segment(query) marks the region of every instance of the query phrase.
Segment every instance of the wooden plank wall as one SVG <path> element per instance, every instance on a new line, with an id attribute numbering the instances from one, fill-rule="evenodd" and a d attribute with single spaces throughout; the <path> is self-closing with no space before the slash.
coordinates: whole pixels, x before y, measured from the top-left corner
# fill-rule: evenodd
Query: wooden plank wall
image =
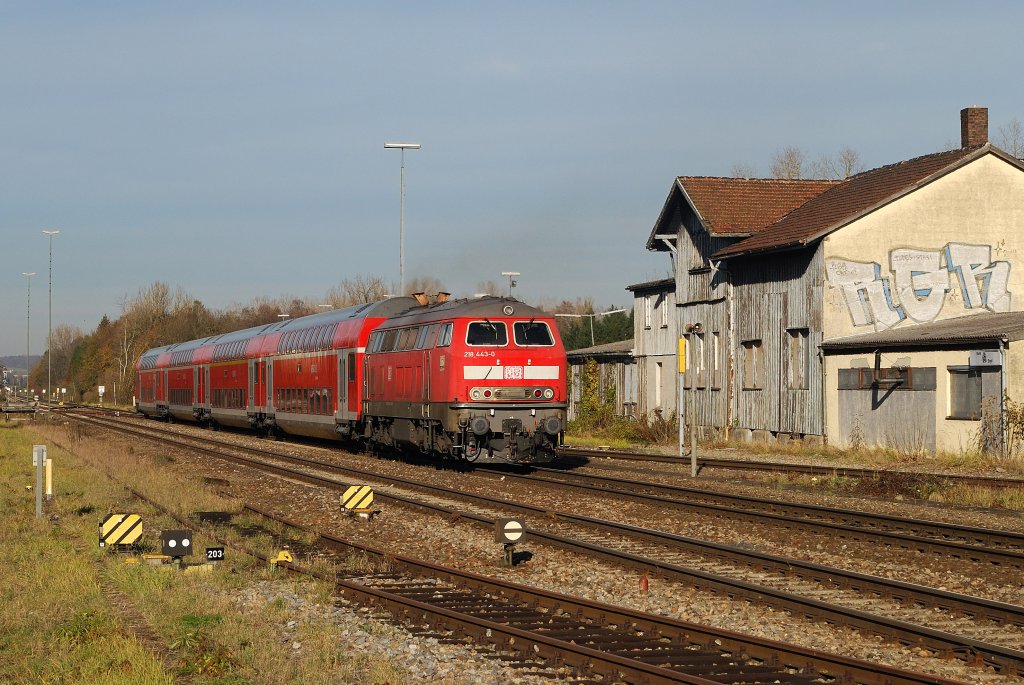
<path id="1" fill-rule="evenodd" d="M 819 244 L 802 250 L 733 260 L 729 264 L 735 292 L 735 340 L 733 351 L 736 367 L 737 427 L 788 433 L 819 435 L 824 433 L 821 386 L 822 366 L 817 351 L 822 339 L 824 271 L 822 253 Z M 807 389 L 791 389 L 789 381 L 789 329 L 808 329 L 807 350 Z M 743 390 L 743 341 L 761 340 L 763 346 L 764 380 L 762 390 Z"/>

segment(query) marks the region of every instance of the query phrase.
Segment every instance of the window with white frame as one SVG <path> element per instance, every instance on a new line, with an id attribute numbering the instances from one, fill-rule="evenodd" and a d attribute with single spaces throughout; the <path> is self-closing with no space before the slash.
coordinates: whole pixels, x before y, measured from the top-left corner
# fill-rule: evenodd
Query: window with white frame
<path id="1" fill-rule="evenodd" d="M 664 294 L 659 298 L 660 320 L 660 326 L 663 328 L 667 328 L 669 324 L 669 301 L 666 294 Z"/>
<path id="2" fill-rule="evenodd" d="M 644 327 L 647 329 L 651 328 L 652 312 L 651 308 L 652 308 L 651 298 L 649 294 L 643 298 L 644 316 Z"/>

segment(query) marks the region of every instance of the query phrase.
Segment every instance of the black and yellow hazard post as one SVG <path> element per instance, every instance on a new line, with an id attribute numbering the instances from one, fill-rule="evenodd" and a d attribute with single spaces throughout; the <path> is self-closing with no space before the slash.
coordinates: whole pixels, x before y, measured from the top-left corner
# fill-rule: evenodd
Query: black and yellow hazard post
<path id="1" fill-rule="evenodd" d="M 341 505 L 346 514 L 351 516 L 354 515 L 369 521 L 376 512 L 373 508 L 374 493 L 370 486 L 362 485 L 354 485 L 348 487 L 342 494 L 340 498 Z"/>
<path id="2" fill-rule="evenodd" d="M 524 540 L 526 527 L 522 520 L 516 519 L 497 519 L 495 522 L 495 541 L 502 544 L 504 553 L 501 565 L 509 567 L 514 566 L 515 560 L 515 548 L 516 544 Z"/>
<path id="3" fill-rule="evenodd" d="M 123 552 L 131 550 L 142 535 L 143 531 L 142 517 L 137 514 L 127 514 L 113 513 L 106 516 L 99 525 L 99 548 L 112 547 L 119 552 Z"/>

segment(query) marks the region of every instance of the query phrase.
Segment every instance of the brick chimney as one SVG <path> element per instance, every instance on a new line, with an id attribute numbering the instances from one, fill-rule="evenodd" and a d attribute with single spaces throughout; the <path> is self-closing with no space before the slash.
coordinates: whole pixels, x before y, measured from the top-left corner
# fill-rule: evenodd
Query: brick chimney
<path id="1" fill-rule="evenodd" d="M 965 148 L 979 146 L 988 142 L 988 109 L 984 107 L 971 106 L 961 110 L 960 114 L 961 120 L 961 145 Z"/>

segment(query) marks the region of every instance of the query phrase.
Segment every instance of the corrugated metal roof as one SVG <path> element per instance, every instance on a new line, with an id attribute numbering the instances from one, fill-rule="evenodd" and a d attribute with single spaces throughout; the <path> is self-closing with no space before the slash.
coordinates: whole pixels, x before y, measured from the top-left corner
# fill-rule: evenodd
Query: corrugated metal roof
<path id="1" fill-rule="evenodd" d="M 997 341 L 1004 338 L 1010 341 L 1024 340 L 1024 312 L 986 312 L 920 324 L 908 325 L 884 331 L 832 339 L 823 341 L 820 346 L 823 351 L 869 348 L 951 346 Z"/>
<path id="2" fill-rule="evenodd" d="M 675 286 L 675 278 L 665 278 L 631 285 L 624 287 L 628 291 L 635 292 L 641 290 L 673 290 Z"/>
<path id="3" fill-rule="evenodd" d="M 632 356 L 634 348 L 634 339 L 627 340 L 609 343 L 568 351 L 567 355 L 570 359 L 574 358 L 579 358 L 609 356 Z"/>

